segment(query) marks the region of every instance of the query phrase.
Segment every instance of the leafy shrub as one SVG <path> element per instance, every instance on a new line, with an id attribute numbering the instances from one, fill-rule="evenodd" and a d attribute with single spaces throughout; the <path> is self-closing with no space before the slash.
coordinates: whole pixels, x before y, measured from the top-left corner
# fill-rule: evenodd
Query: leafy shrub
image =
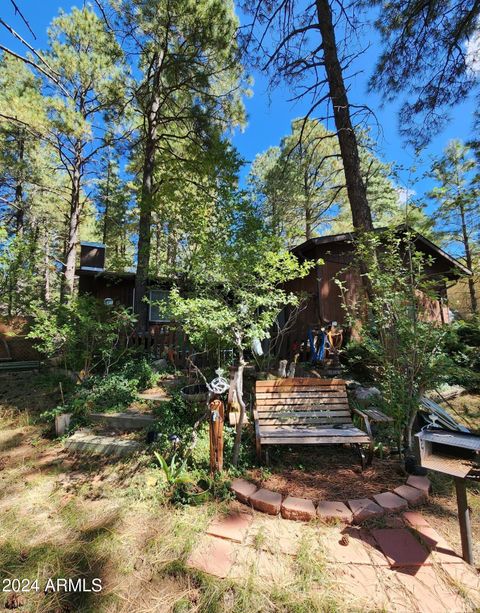
<path id="1" fill-rule="evenodd" d="M 349 372 L 357 379 L 361 382 L 370 384 L 375 382 L 372 377 L 371 366 L 372 355 L 366 346 L 360 342 L 351 340 L 341 352 L 341 362 L 347 367 Z"/>
<path id="2" fill-rule="evenodd" d="M 457 384 L 463 386 L 469 391 L 475 392 L 480 390 L 480 322 L 476 321 L 467 322 L 466 321 L 456 322 L 449 326 L 445 344 L 445 351 L 449 359 L 449 363 L 446 372 L 448 378 L 448 382 Z"/>
<path id="3" fill-rule="evenodd" d="M 367 302 L 369 313 L 368 323 L 362 329 L 362 347 L 361 360 L 380 389 L 388 409 L 394 420 L 395 430 L 399 448 L 404 444 L 407 449 L 412 448 L 412 431 L 422 394 L 442 381 L 447 363 L 444 347 L 447 331 L 429 320 L 425 315 L 425 298 L 436 299 L 435 279 L 427 274 L 429 260 L 423 253 L 416 250 L 414 241 L 405 233 L 401 238 L 392 230 L 382 235 L 370 233 L 360 236 L 356 243 L 356 258 L 351 267 L 361 262 L 368 272 L 363 274 L 369 287 L 369 294 L 362 303 Z M 350 305 L 349 315 L 353 323 L 361 314 L 354 311 L 356 305 Z M 337 282 L 342 288 L 342 283 L 338 278 Z"/>
<path id="4" fill-rule="evenodd" d="M 120 306 L 111 309 L 90 296 L 79 296 L 69 304 L 46 308 L 42 304 L 32 305 L 32 311 L 34 322 L 27 337 L 35 340 L 35 345 L 38 350 L 49 357 L 61 357 L 66 368 L 83 372 L 88 375 L 93 372 L 107 373 L 124 360 L 130 351 L 124 341 L 133 332 L 136 319 L 131 310 Z"/>
<path id="5" fill-rule="evenodd" d="M 124 375 L 119 373 L 113 373 L 105 376 L 93 376 L 85 380 L 84 384 L 77 394 L 74 400 L 75 404 L 83 402 L 87 411 L 120 410 L 127 408 L 136 397 L 138 381 L 134 379 L 130 379 Z"/>
<path id="6" fill-rule="evenodd" d="M 121 366 L 118 371 L 121 375 L 127 379 L 135 382 L 135 385 L 138 390 L 142 390 L 154 385 L 158 378 L 158 374 L 153 369 L 150 363 L 144 356 L 140 357 L 133 357 L 124 362 Z"/>

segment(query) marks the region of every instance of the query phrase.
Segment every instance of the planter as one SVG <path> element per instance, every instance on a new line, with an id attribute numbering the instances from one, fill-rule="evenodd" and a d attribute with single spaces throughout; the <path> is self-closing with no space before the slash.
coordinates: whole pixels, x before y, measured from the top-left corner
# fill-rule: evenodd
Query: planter
<path id="1" fill-rule="evenodd" d="M 188 402 L 206 402 L 208 399 L 208 387 L 204 384 L 196 384 L 183 387 L 180 392 L 182 397 Z"/>
<path id="2" fill-rule="evenodd" d="M 55 428 L 56 436 L 59 437 L 65 435 L 70 425 L 71 418 L 73 413 L 63 413 L 55 416 Z"/>

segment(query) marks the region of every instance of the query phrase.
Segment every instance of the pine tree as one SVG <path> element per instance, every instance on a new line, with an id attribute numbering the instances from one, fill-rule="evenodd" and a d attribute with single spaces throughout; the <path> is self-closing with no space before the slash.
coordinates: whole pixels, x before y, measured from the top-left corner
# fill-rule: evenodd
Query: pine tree
<path id="1" fill-rule="evenodd" d="M 4 228 L 5 236 L 2 252 L 1 292 L 6 299 L 6 311 L 8 315 L 24 313 L 30 301 L 43 298 L 49 299 L 56 280 L 50 276 L 54 270 L 53 257 L 62 255 L 56 251 L 57 236 L 61 233 L 64 190 L 61 173 L 55 173 L 58 161 L 50 144 L 42 137 L 48 129 L 47 107 L 45 98 L 41 95 L 41 83 L 20 60 L 5 55 L 0 62 L 0 222 Z"/>
<path id="2" fill-rule="evenodd" d="M 117 153 L 109 147 L 102 154 L 99 166 L 99 178 L 96 185 L 95 198 L 98 214 L 97 228 L 98 232 L 107 248 L 106 253 L 107 260 L 106 267 L 110 270 L 122 271 L 131 266 L 133 259 L 133 240 L 134 222 L 131 204 L 132 192 L 129 182 L 120 176 L 120 166 Z"/>
<path id="3" fill-rule="evenodd" d="M 438 206 L 435 216 L 437 221 L 438 233 L 446 245 L 450 245 L 464 260 L 468 268 L 473 271 L 474 275 L 468 278 L 468 285 L 471 313 L 478 314 L 478 297 L 475 283 L 478 273 L 478 265 L 480 253 L 480 181 L 475 172 L 476 166 L 471 150 L 460 141 L 454 140 L 448 144 L 442 156 L 435 160 L 431 173 L 439 185 L 432 190 L 430 195 L 437 202 Z"/>
<path id="4" fill-rule="evenodd" d="M 90 185 L 89 174 L 101 150 L 108 144 L 102 136 L 107 127 L 102 128 L 101 122 L 112 118 L 113 112 L 123 98 L 122 53 L 111 32 L 107 30 L 103 23 L 90 8 L 75 9 L 69 14 L 61 13 L 53 22 L 49 30 L 49 48 L 45 56 L 57 75 L 62 88 L 56 87 L 50 100 L 50 117 L 52 125 L 52 137 L 63 167 L 69 178 L 69 207 L 64 254 L 64 283 L 62 287 L 62 299 L 67 301 L 73 292 L 77 247 L 79 240 L 79 230 L 83 212 L 88 198 L 86 193 Z"/>
<path id="5" fill-rule="evenodd" d="M 464 0 L 460 2 L 451 0 L 367 0 L 363 3 L 380 7 L 376 24 L 382 36 L 383 49 L 370 85 L 391 100 L 398 100 L 400 94 L 406 94 L 400 113 L 400 129 L 417 145 L 424 145 L 444 126 L 448 116 L 445 109 L 461 102 L 478 88 L 479 81 L 476 66 L 478 51 L 474 43 L 478 33 L 480 6 L 479 0 Z M 414 121 L 421 117 L 420 125 Z"/>
<path id="6" fill-rule="evenodd" d="M 308 240 L 328 228 L 337 209 L 344 183 L 340 152 L 336 135 L 326 130 L 322 123 L 312 120 L 297 119 L 292 122 L 291 134 L 283 138 L 279 148 L 269 150 L 255 159 L 249 181 L 253 189 L 261 191 L 261 212 L 270 222 L 272 231 L 279 235 L 284 235 L 287 245 L 293 246 L 302 240 Z"/>
<path id="7" fill-rule="evenodd" d="M 146 326 L 147 305 L 144 300 L 150 267 L 152 225 L 157 195 L 168 173 L 159 167 L 159 159 L 172 157 L 182 161 L 182 154 L 177 152 L 178 142 L 191 143 L 198 152 L 209 145 L 209 124 L 219 125 L 224 130 L 243 120 L 243 108 L 239 97 L 242 68 L 238 60 L 236 33 L 238 26 L 232 3 L 219 0 L 179 0 L 173 3 L 162 0 L 112 0 L 117 18 L 117 26 L 123 33 L 129 51 L 138 61 L 135 71 L 138 76 L 132 92 L 132 102 L 136 115 L 142 119 L 137 128 L 138 139 L 135 155 L 140 164 L 141 185 L 138 194 L 139 207 L 137 268 L 135 292 L 135 309 L 139 318 L 139 329 Z"/>

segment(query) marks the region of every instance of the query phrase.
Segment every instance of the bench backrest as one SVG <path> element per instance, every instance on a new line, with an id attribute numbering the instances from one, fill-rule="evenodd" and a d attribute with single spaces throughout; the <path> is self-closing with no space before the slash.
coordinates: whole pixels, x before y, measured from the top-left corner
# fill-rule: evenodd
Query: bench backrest
<path id="1" fill-rule="evenodd" d="M 260 426 L 289 425 L 310 425 L 314 427 L 353 423 L 348 401 L 345 381 L 340 379 L 293 378 L 268 381 L 256 381 L 256 417 Z"/>

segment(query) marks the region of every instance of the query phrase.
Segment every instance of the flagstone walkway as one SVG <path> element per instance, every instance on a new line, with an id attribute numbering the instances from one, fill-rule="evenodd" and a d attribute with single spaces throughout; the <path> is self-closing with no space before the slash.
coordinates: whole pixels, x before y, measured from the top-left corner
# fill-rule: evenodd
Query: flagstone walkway
<path id="1" fill-rule="evenodd" d="M 248 577 L 253 571 L 260 579 L 281 585 L 292 581 L 292 567 L 301 548 L 307 544 L 320 550 L 331 589 L 350 610 L 363 611 L 380 610 L 389 612 L 454 613 L 480 610 L 480 576 L 457 555 L 450 546 L 428 523 L 419 512 L 408 511 L 396 517 L 386 516 L 381 524 L 386 527 L 368 529 L 364 527 L 347 525 L 341 521 L 331 524 L 318 520 L 307 523 L 247 510 L 235 501 L 227 515 L 214 519 L 187 561 L 189 566 L 220 578 L 238 579 Z M 325 585 L 318 584 L 318 590 L 326 590 Z"/>

